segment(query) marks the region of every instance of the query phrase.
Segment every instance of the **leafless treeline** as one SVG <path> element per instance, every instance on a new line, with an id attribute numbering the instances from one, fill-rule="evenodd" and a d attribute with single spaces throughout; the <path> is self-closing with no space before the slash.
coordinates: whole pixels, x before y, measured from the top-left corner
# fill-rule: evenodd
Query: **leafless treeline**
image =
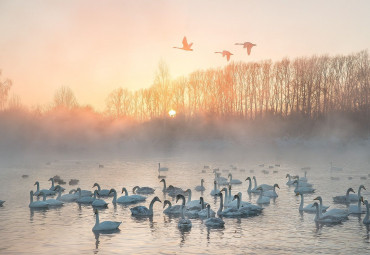
<path id="1" fill-rule="evenodd" d="M 253 119 L 267 115 L 277 115 L 285 117 L 296 114 L 315 119 L 333 112 L 355 113 L 362 118 L 368 119 L 370 108 L 370 60 L 367 50 L 355 54 L 334 57 L 324 56 L 303 57 L 292 60 L 286 59 L 277 62 L 267 61 L 245 63 L 241 62 L 233 63 L 221 69 L 212 69 L 196 71 L 187 76 L 171 80 L 168 69 L 164 63 L 160 63 L 153 86 L 133 92 L 120 88 L 112 92 L 107 99 L 107 110 L 113 117 L 128 117 L 139 120 L 145 120 L 166 115 L 171 108 L 187 118 L 200 114 L 204 114 L 222 118 L 233 116 L 246 119 Z"/>

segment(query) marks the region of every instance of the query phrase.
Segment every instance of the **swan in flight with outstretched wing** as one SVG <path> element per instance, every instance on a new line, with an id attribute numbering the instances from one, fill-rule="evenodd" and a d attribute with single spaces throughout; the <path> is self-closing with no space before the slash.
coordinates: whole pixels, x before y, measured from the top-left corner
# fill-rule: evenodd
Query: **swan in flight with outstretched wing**
<path id="1" fill-rule="evenodd" d="M 233 55 L 231 52 L 225 50 L 221 52 L 214 52 L 217 53 L 223 54 L 222 55 L 224 58 L 226 56 L 227 57 L 227 61 L 231 60 L 230 59 L 230 56 Z"/>
<path id="2" fill-rule="evenodd" d="M 191 49 L 191 48 L 193 44 L 193 43 L 188 44 L 186 36 L 185 35 L 182 42 L 183 46 L 182 48 L 178 47 L 174 47 L 172 48 L 180 49 L 188 51 L 193 51 L 193 49 Z"/>
<path id="3" fill-rule="evenodd" d="M 242 43 L 235 43 L 235 45 L 243 45 L 243 48 L 247 48 L 247 52 L 249 56 L 250 55 L 252 47 L 254 46 L 258 46 L 257 45 L 250 42 L 246 42 Z"/>

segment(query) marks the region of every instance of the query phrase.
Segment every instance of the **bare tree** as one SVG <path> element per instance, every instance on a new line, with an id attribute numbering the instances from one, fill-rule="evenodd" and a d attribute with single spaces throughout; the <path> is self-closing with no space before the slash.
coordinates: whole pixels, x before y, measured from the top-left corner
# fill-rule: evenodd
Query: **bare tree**
<path id="1" fill-rule="evenodd" d="M 70 110 L 78 106 L 77 100 L 73 92 L 69 87 L 63 86 L 56 91 L 56 92 L 54 96 L 54 107 L 57 108 L 62 108 Z"/>

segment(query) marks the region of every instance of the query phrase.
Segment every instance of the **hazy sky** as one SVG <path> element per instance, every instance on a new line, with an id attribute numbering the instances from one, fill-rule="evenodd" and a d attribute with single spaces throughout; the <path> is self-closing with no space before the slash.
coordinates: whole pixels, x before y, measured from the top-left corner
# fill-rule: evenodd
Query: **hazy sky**
<path id="1" fill-rule="evenodd" d="M 175 1 L 144 1 L 140 0 L 124 1 L 101 1 L 85 0 L 61 1 L 0 0 L 0 68 L 2 72 L 1 79 L 10 78 L 13 82 L 12 92 L 20 96 L 23 103 L 29 106 L 51 102 L 55 90 L 62 85 L 72 88 L 80 104 L 89 104 L 100 110 L 104 109 L 106 96 L 115 88 L 124 87 L 134 90 L 151 86 L 159 61 L 164 60 L 169 67 L 172 78 L 187 74 L 197 69 L 206 69 L 212 67 L 221 67 L 227 64 L 226 59 L 213 51 L 228 50 L 235 54 L 231 59 L 237 61 L 256 61 L 266 59 L 278 60 L 284 57 L 310 56 L 314 54 L 347 54 L 370 48 L 370 1 L 349 1 L 345 0 L 307 1 L 290 0 L 282 1 L 217 1 L 213 0 Z M 184 35 L 193 43 L 194 52 L 188 52 L 171 48 L 175 46 L 182 46 L 181 42 Z M 233 43 L 251 41 L 258 45 L 252 49 L 252 54 L 248 57 L 246 50 Z"/>

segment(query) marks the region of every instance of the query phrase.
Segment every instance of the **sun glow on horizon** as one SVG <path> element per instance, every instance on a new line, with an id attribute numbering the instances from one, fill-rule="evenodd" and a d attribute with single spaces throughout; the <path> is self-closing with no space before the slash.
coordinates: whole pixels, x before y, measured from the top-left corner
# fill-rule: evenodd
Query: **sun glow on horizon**
<path id="1" fill-rule="evenodd" d="M 171 109 L 168 114 L 170 114 L 168 115 L 172 118 L 176 116 L 176 111 L 172 109 Z"/>

